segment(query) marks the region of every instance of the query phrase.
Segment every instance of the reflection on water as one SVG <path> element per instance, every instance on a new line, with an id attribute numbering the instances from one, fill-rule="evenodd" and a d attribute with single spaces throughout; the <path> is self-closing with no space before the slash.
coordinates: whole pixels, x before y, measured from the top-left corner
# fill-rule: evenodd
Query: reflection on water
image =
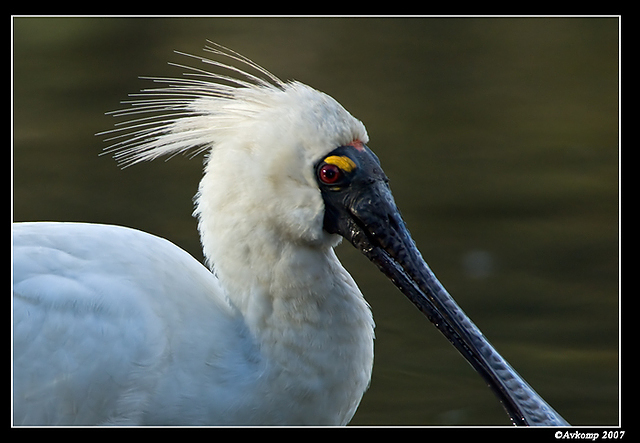
<path id="1" fill-rule="evenodd" d="M 208 38 L 240 51 L 283 78 L 295 78 L 330 94 L 367 125 L 371 143 L 390 178 L 396 199 L 425 258 L 464 309 L 519 372 L 572 424 L 617 424 L 618 416 L 618 24 L 615 18 L 498 19 L 348 18 L 337 19 L 195 18 L 181 19 L 15 18 L 14 31 L 13 215 L 15 220 L 75 220 L 129 225 L 170 239 L 201 258 L 191 201 L 201 173 L 201 161 L 178 158 L 119 170 L 109 157 L 97 157 L 104 145 L 94 134 L 114 124 L 103 112 L 119 108 L 118 102 L 147 85 L 138 75 L 178 75 L 165 61 L 181 61 L 172 51 L 198 52 Z M 338 252 L 371 304 L 377 321 L 376 362 L 372 384 L 352 424 L 507 424 L 507 418 L 487 388 L 458 354 L 372 265 L 346 244 Z"/>

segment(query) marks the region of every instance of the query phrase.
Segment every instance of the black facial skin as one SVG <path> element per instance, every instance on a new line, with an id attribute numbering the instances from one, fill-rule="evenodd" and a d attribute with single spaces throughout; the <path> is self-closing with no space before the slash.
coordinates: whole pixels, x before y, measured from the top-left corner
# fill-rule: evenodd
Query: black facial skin
<path id="1" fill-rule="evenodd" d="M 316 176 L 325 205 L 324 227 L 325 231 L 343 236 L 374 263 L 446 337 L 484 379 L 496 395 L 515 425 L 569 426 L 567 422 L 536 393 L 498 353 L 456 303 L 437 279 L 420 254 L 396 206 L 386 177 L 375 154 L 363 144 L 352 146 L 340 146 L 316 164 Z M 324 161 L 331 156 L 348 157 L 356 167 L 343 169 Z"/>

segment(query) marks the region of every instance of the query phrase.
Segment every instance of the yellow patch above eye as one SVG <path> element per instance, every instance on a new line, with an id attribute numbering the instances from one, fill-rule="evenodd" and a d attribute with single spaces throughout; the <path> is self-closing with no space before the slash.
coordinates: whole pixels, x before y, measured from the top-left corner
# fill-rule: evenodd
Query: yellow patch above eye
<path id="1" fill-rule="evenodd" d="M 351 172 L 356 168 L 356 164 L 349 157 L 345 156 L 330 156 L 324 159 L 324 163 L 332 164 L 338 166 L 342 170 L 346 172 Z"/>

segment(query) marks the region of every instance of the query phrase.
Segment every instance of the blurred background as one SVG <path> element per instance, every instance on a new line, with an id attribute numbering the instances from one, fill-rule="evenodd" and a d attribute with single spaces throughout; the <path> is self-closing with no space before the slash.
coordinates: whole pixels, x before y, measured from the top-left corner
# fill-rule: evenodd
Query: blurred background
<path id="1" fill-rule="evenodd" d="M 138 76 L 178 76 L 183 72 L 166 62 L 193 63 L 172 51 L 200 54 L 207 38 L 242 53 L 283 79 L 296 79 L 331 95 L 367 126 L 373 148 L 390 178 L 395 198 L 425 259 L 448 290 L 499 351 L 548 402 L 573 425 L 617 425 L 619 420 L 619 20 L 615 18 L 64 18 L 13 17 L 13 221 L 47 220 L 96 222 L 130 226 L 165 237 L 202 259 L 192 202 L 202 171 L 202 158 L 178 157 L 120 169 L 109 156 L 98 156 L 106 144 L 95 133 L 112 128 L 115 120 L 104 112 L 122 108 L 120 101 L 151 84 Z M 508 418 L 488 388 L 461 356 L 376 268 L 347 243 L 337 251 L 372 306 L 377 326 L 373 380 L 351 425 L 509 425 Z"/>

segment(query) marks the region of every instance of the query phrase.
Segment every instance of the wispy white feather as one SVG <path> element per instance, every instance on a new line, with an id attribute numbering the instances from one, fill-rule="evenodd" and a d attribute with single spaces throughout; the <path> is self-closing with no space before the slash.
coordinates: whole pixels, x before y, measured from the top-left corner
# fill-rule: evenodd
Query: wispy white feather
<path id="1" fill-rule="evenodd" d="M 160 77 L 142 77 L 166 86 L 144 89 L 139 93 L 129 95 L 135 99 L 121 102 L 131 107 L 107 113 L 116 117 L 136 117 L 116 124 L 114 129 L 97 134 L 109 136 L 106 141 L 112 143 L 103 151 L 113 155 L 123 167 L 165 155 L 172 156 L 186 152 L 196 155 L 212 147 L 216 143 L 217 134 L 236 123 L 233 118 L 241 115 L 245 117 L 252 112 L 250 107 L 241 105 L 247 103 L 260 104 L 261 97 L 277 91 L 283 91 L 295 83 L 286 83 L 248 58 L 211 41 L 207 41 L 209 45 L 203 50 L 216 56 L 240 63 L 244 69 L 220 61 L 175 51 L 180 55 L 194 59 L 223 71 L 219 72 L 176 63 L 169 64 L 186 70 L 182 78 Z M 246 94 L 247 90 L 262 93 Z M 252 69 L 256 74 L 247 71 Z"/>

